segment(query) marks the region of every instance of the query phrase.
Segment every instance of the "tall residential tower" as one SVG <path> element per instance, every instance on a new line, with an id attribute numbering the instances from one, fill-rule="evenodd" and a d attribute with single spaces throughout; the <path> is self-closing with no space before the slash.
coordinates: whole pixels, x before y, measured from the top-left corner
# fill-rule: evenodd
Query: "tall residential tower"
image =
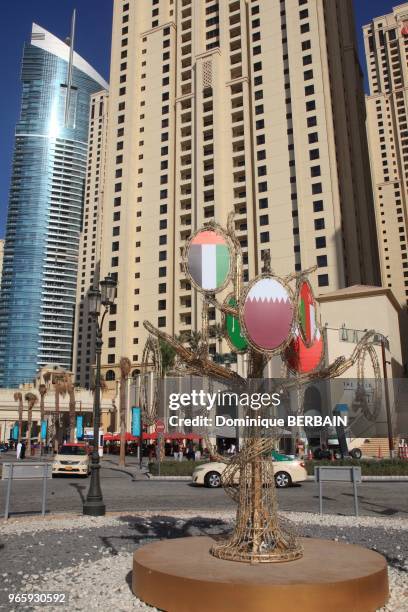
<path id="1" fill-rule="evenodd" d="M 91 97 L 89 128 L 87 169 L 86 175 L 83 225 L 80 241 L 77 286 L 77 300 L 75 321 L 74 364 L 76 383 L 83 387 L 89 388 L 91 381 L 91 367 L 94 363 L 95 357 L 95 331 L 88 312 L 87 293 L 91 286 L 98 287 L 100 278 L 101 242 L 101 231 L 103 218 L 106 151 L 106 142 L 108 119 L 108 105 L 109 97 L 107 91 L 101 91 Z"/>
<path id="2" fill-rule="evenodd" d="M 87 156 L 90 97 L 96 91 L 107 88 L 107 84 L 88 63 L 73 51 L 71 47 L 37 25 L 33 24 L 31 41 L 25 45 L 22 67 L 22 93 L 21 112 L 16 131 L 5 245 L 0 306 L 0 386 L 12 387 L 34 378 L 38 369 L 47 364 L 53 363 L 67 369 L 72 368 L 73 327 L 77 276 L 79 237 L 82 219 L 85 177 Z"/>
<path id="3" fill-rule="evenodd" d="M 142 324 L 145 319 L 175 335 L 200 327 L 200 301 L 183 274 L 182 253 L 186 240 L 193 231 L 211 218 L 224 225 L 230 211 L 235 211 L 235 229 L 243 250 L 245 281 L 261 271 L 263 251 L 270 250 L 273 271 L 280 276 L 318 264 L 314 281 L 318 292 L 330 291 L 353 284 L 376 284 L 379 279 L 377 245 L 365 129 L 365 112 L 361 70 L 358 62 L 351 0 L 145 0 L 141 2 L 114 0 L 114 11 L 101 262 L 101 273 L 118 275 L 118 302 L 110 318 L 102 359 L 108 381 L 117 376 L 120 356 L 129 356 L 136 370 L 140 362 L 146 334 Z M 215 322 L 215 312 L 210 310 L 210 321 Z"/>
<path id="4" fill-rule="evenodd" d="M 378 235 L 379 239 L 382 280 L 383 285 L 392 289 L 400 304 L 405 307 L 408 303 L 408 113 L 408 2 L 394 8 L 391 14 L 374 18 L 371 23 L 363 27 L 370 93 L 366 98 L 368 135 L 373 181 Z"/>

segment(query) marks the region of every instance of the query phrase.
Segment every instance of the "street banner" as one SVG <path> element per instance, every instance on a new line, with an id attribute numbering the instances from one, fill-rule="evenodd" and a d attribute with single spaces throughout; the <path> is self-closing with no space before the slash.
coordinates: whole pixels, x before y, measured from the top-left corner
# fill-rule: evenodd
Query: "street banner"
<path id="1" fill-rule="evenodd" d="M 76 419 L 76 432 L 77 438 L 78 440 L 82 439 L 84 435 L 83 426 L 83 416 L 77 416 Z"/>
<path id="2" fill-rule="evenodd" d="M 45 420 L 44 419 L 41 423 L 41 438 L 42 440 L 46 440 L 47 436 L 47 421 Z"/>
<path id="3" fill-rule="evenodd" d="M 138 407 L 132 407 L 132 427 L 131 431 L 133 436 L 138 437 L 141 435 L 141 409 Z"/>

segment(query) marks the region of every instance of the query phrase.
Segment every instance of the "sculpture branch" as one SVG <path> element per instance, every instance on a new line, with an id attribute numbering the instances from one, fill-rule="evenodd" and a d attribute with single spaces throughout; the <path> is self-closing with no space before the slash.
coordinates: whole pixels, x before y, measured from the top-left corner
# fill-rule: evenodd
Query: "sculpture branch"
<path id="1" fill-rule="evenodd" d="M 157 329 L 147 321 L 144 321 L 144 326 L 149 333 L 169 344 L 176 352 L 183 362 L 187 365 L 200 376 L 205 375 L 219 379 L 233 381 L 245 386 L 246 380 L 233 371 L 223 367 L 207 358 L 200 357 L 177 340 L 166 333 Z"/>

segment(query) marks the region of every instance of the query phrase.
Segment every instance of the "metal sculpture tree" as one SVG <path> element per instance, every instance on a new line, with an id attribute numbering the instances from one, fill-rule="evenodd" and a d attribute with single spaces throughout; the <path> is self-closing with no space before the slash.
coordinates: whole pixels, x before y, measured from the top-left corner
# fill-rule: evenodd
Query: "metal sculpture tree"
<path id="1" fill-rule="evenodd" d="M 272 274 L 268 254 L 264 259 L 264 272 L 244 287 L 242 281 L 242 252 L 233 227 L 233 214 L 230 214 L 226 231 L 212 221 L 192 235 L 185 248 L 184 257 L 185 272 L 192 284 L 203 296 L 201 342 L 194 352 L 179 340 L 145 322 L 144 326 L 150 334 L 143 353 L 141 403 L 144 423 L 153 424 L 156 417 L 159 398 L 159 382 L 162 372 L 159 341 L 163 341 L 172 347 L 177 356 L 177 370 L 179 374 L 194 374 L 207 377 L 211 380 L 226 381 L 245 388 L 250 380 L 263 379 L 266 364 L 272 355 L 280 355 L 293 376 L 283 381 L 284 390 L 300 387 L 314 380 L 324 380 L 340 376 L 354 364 L 358 363 L 358 376 L 364 377 L 364 355 L 369 354 L 375 368 L 376 356 L 371 344 L 374 331 L 367 332 L 356 346 L 350 358 L 339 357 L 330 365 L 323 367 L 324 357 L 323 333 L 316 315 L 317 308 L 308 278 L 315 268 L 290 275 L 283 279 Z M 236 523 L 233 532 L 227 540 L 214 544 L 210 553 L 222 559 L 254 563 L 290 561 L 302 557 L 302 547 L 279 520 L 271 452 L 275 441 L 270 437 L 261 437 L 257 429 L 250 432 L 238 454 L 228 459 L 220 457 L 213 448 L 211 454 L 228 464 L 221 477 L 224 490 L 238 503 Z M 248 354 L 248 366 L 247 379 L 213 361 L 210 357 L 208 347 L 208 310 L 210 303 L 222 313 L 225 333 L 232 351 Z M 157 376 L 149 401 L 145 383 L 146 372 L 153 370 Z M 234 289 L 222 304 L 214 296 L 226 288 L 231 281 Z M 211 441 L 207 438 L 206 443 L 212 449 Z"/>

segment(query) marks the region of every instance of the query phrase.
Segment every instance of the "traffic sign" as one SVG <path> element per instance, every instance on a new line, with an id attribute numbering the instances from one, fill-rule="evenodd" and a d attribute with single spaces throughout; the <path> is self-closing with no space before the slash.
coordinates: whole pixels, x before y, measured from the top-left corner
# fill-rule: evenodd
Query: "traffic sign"
<path id="1" fill-rule="evenodd" d="M 163 434 L 165 431 L 165 425 L 163 421 L 159 420 L 157 420 L 155 424 L 155 429 L 156 433 L 161 434 Z"/>

